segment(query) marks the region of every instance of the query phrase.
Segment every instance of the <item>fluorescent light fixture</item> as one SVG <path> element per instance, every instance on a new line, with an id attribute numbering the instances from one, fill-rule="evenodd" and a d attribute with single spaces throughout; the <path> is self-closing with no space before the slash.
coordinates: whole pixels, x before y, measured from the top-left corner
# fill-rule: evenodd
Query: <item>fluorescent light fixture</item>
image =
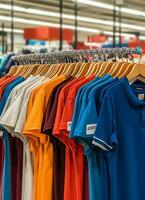
<path id="1" fill-rule="evenodd" d="M 145 41 L 145 36 L 139 36 L 139 39 Z"/>
<path id="2" fill-rule="evenodd" d="M 61 26 L 58 24 L 52 23 L 35 20 L 31 20 L 23 18 L 14 17 L 14 21 L 17 22 L 27 24 L 42 26 L 47 26 L 59 28 Z M 96 29 L 89 28 L 83 27 L 79 27 L 77 28 L 78 30 L 79 31 L 94 33 L 100 33 L 100 30 Z M 11 17 L 7 16 L 0 16 L 0 21 L 6 21 L 10 22 L 11 21 Z M 65 28 L 73 30 L 76 28 L 74 26 L 68 25 L 63 24 L 63 28 Z"/>
<path id="3" fill-rule="evenodd" d="M 113 5 L 104 3 L 98 2 L 91 0 L 77 0 L 77 3 L 84 4 L 94 7 L 102 8 L 104 9 L 113 10 L 114 8 L 114 6 Z M 128 14 L 139 16 L 141 16 L 145 17 L 145 13 L 142 11 L 132 9 L 123 7 L 122 6 L 121 10 L 123 13 Z M 116 10 L 119 10 L 118 6 L 117 8 L 116 6 Z M 72 0 L 74 1 L 76 0 Z"/>
<path id="4" fill-rule="evenodd" d="M 24 31 L 21 29 L 14 29 L 14 31 L 13 29 L 14 33 L 18 33 L 22 34 Z M 9 28 L 4 28 L 4 32 L 11 32 L 11 29 Z M 2 28 L 0 28 L 0 31 L 2 31 Z"/>
<path id="5" fill-rule="evenodd" d="M 59 13 L 54 12 L 50 12 L 37 9 L 27 8 L 22 7 L 18 6 L 14 6 L 14 11 L 22 12 L 31 14 L 47 16 L 54 17 L 59 17 Z M 80 16 L 77 17 L 78 21 L 79 21 L 96 24 L 100 24 L 104 25 L 113 26 L 113 21 L 108 20 L 104 20 L 91 18 Z M 83 0 L 78 0 L 78 2 L 84 2 L 85 4 L 92 5 L 105 8 L 112 9 L 110 8 L 114 7 L 108 4 L 97 2 L 91 1 L 93 0 L 89 0 L 81 1 Z M 131 29 L 139 31 L 145 31 L 145 27 L 143 26 L 134 25 L 130 24 L 122 23 L 122 27 L 124 28 Z M 48 26 L 49 24 L 50 23 L 40 21 L 29 20 L 29 21 L 27 20 L 30 25 L 32 21 L 34 22 L 31 24 L 35 24 L 35 25 L 39 24 Z M 125 8 L 121 8 L 127 13 L 128 12 L 130 13 L 132 10 L 132 13 L 136 13 L 136 15 L 140 13 L 142 13 L 145 17 L 145 13 L 140 12 L 142 11 L 137 11 Z M 63 14 L 63 18 L 66 19 L 74 20 L 75 19 L 74 15 Z M 0 8 L 10 10 L 11 8 L 11 6 L 6 4 L 0 4 Z M 116 26 L 119 26 L 119 23 L 116 23 Z M 21 21 L 23 23 L 25 23 L 26 20 L 23 20 L 23 22 Z M 105 6 L 106 4 L 106 8 Z M 18 20 L 17 22 L 19 22 Z"/>

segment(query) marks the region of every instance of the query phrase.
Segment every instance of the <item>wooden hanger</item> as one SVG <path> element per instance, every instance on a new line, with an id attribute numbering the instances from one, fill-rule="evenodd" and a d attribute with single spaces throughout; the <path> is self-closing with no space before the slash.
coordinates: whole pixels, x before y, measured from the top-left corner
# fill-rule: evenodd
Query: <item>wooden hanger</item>
<path id="1" fill-rule="evenodd" d="M 85 73 L 85 77 L 88 77 L 93 74 L 94 68 L 95 70 L 96 65 L 98 65 L 98 63 L 96 62 L 91 62 L 90 66 L 86 74 Z"/>
<path id="2" fill-rule="evenodd" d="M 69 78 L 74 70 L 74 69 L 76 65 L 76 63 L 67 63 L 68 65 L 68 69 L 67 70 L 63 75 L 67 78 Z"/>
<path id="3" fill-rule="evenodd" d="M 89 61 L 87 64 L 86 62 L 82 68 L 82 72 L 81 70 L 80 74 L 78 74 L 78 77 L 84 77 L 90 68 L 91 64 Z"/>
<path id="4" fill-rule="evenodd" d="M 58 67 L 57 74 L 56 72 L 55 76 L 59 76 L 59 75 L 63 74 L 64 69 L 66 65 L 66 63 L 61 63 L 63 64 L 59 64 Z"/>
<path id="5" fill-rule="evenodd" d="M 117 67 L 118 64 L 121 63 L 122 63 L 122 64 L 126 62 L 114 62 L 114 63 L 111 67 L 108 73 L 108 74 L 112 74 Z"/>
<path id="6" fill-rule="evenodd" d="M 44 66 L 40 73 L 40 76 L 45 76 L 45 74 L 49 71 L 51 64 L 46 64 L 48 65 L 44 65 Z"/>
<path id="7" fill-rule="evenodd" d="M 110 68 L 109 74 L 113 77 L 117 74 L 119 70 L 123 65 L 124 64 L 126 64 L 127 67 L 128 63 L 126 62 L 120 61 L 122 62 L 117 62 L 115 65 L 114 63 L 111 69 Z"/>
<path id="8" fill-rule="evenodd" d="M 101 77 L 105 74 L 106 74 L 106 70 L 108 65 L 110 62 L 103 62 L 99 68 L 100 68 L 97 74 L 100 78 Z M 112 63 L 112 62 L 111 61 L 111 63 Z"/>
<path id="9" fill-rule="evenodd" d="M 49 78 L 50 78 L 51 75 L 55 69 L 55 64 L 51 64 L 50 68 L 46 74 L 44 75 Z"/>
<path id="10" fill-rule="evenodd" d="M 18 66 L 18 70 L 12 75 L 17 76 L 21 76 L 22 73 L 25 67 L 26 66 L 20 66 L 19 68 Z"/>
<path id="11" fill-rule="evenodd" d="M 30 75 L 34 75 L 37 71 L 38 70 L 40 65 L 38 64 L 34 64 L 36 65 L 31 66 L 29 70 L 27 70 L 27 71 L 23 76 L 24 78 L 28 78 Z"/>
<path id="12" fill-rule="evenodd" d="M 139 63 L 138 63 L 134 65 L 131 71 L 128 75 L 127 77 L 129 81 L 134 81 L 132 80 L 138 79 L 139 76 L 143 76 L 141 77 L 145 78 L 145 64 Z"/>
<path id="13" fill-rule="evenodd" d="M 13 66 L 9 69 L 9 73 L 8 71 L 7 76 L 12 76 L 15 72 L 16 74 L 17 69 L 18 71 L 18 66 Z"/>
<path id="14" fill-rule="evenodd" d="M 34 75 L 35 76 L 39 75 L 44 69 L 44 66 L 47 66 L 44 64 L 39 64 L 39 66 L 37 70 Z"/>
<path id="15" fill-rule="evenodd" d="M 115 62 L 110 61 L 112 62 L 107 62 L 109 63 L 105 64 L 104 69 L 102 69 L 102 73 L 101 71 L 99 75 L 101 77 L 105 75 L 105 74 L 109 74 L 109 72 L 111 68 L 114 63 Z"/>
<path id="16" fill-rule="evenodd" d="M 134 63 L 130 63 L 126 68 L 126 66 L 124 63 L 123 65 L 120 69 L 118 73 L 117 72 L 116 77 L 121 78 L 125 77 L 129 74 L 132 69 L 132 67 L 136 64 Z"/>
<path id="17" fill-rule="evenodd" d="M 79 66 L 77 65 L 75 77 L 82 77 L 86 74 L 89 69 L 91 63 L 81 63 L 83 62 L 79 63 L 81 65 Z M 74 71 L 74 73 L 75 73 L 75 72 Z"/>
<path id="18" fill-rule="evenodd" d="M 98 62 L 98 65 L 97 65 L 95 70 L 94 73 L 97 77 L 100 70 L 101 65 L 105 62 L 100 61 L 102 62 Z"/>
<path id="19" fill-rule="evenodd" d="M 22 66 L 12 66 L 7 74 L 7 76 L 12 76 L 16 73 L 19 68 L 20 67 Z"/>
<path id="20" fill-rule="evenodd" d="M 73 71 L 71 73 L 72 78 L 73 77 L 77 77 L 77 75 L 80 70 L 84 64 L 83 62 L 78 62 L 77 64 L 76 62 L 74 66 L 73 64 Z"/>

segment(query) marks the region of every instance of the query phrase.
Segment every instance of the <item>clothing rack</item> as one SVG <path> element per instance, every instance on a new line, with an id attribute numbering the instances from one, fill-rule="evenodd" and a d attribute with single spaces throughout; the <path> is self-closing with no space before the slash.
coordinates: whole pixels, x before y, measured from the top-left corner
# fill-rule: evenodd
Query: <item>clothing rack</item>
<path id="1" fill-rule="evenodd" d="M 61 51 L 46 53 L 22 55 L 17 55 L 13 57 L 13 59 L 16 65 L 23 64 L 33 64 L 38 63 L 43 64 L 47 62 L 48 63 L 56 63 L 69 62 L 86 61 L 86 58 L 90 60 L 91 61 L 95 59 L 100 61 L 100 60 L 104 61 L 109 59 L 108 58 L 116 57 L 121 58 L 126 58 L 129 56 L 127 55 L 132 55 L 136 54 L 141 55 L 142 53 L 142 49 L 138 48 L 106 48 L 102 49 L 98 49 L 92 50 L 93 49 L 83 50 L 77 50 Z"/>

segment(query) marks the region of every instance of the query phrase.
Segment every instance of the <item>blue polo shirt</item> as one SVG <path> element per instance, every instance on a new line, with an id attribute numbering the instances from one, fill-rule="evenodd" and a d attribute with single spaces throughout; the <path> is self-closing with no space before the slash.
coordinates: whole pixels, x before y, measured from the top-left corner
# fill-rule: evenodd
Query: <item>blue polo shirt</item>
<path id="1" fill-rule="evenodd" d="M 104 96 L 99 116 L 97 123 L 97 128 L 94 135 L 93 140 L 93 144 L 102 149 L 105 153 L 105 158 L 107 161 L 109 177 L 110 177 L 111 200 L 140 200 L 145 199 L 145 191 L 144 187 L 145 183 L 145 154 L 144 156 L 145 148 L 145 84 L 139 84 L 130 86 L 127 78 L 123 78 L 117 85 L 108 89 Z"/>
<path id="2" fill-rule="evenodd" d="M 3 110 L 7 100 L 9 96 L 11 91 L 13 91 L 11 90 L 26 79 L 22 77 L 17 77 L 12 83 L 7 86 L 5 90 L 1 100 L 0 101 L 0 116 Z"/>
<path id="3" fill-rule="evenodd" d="M 71 127 L 70 137 L 74 138 L 74 133 L 73 135 L 76 125 L 77 127 L 77 124 L 83 113 L 85 108 L 86 108 L 87 100 L 87 95 L 91 88 L 96 85 L 110 78 L 110 75 L 105 75 L 105 76 L 101 78 L 99 77 L 97 77 L 93 80 L 87 84 L 80 88 L 80 89 L 77 94 L 75 102 L 74 110 Z"/>
<path id="4" fill-rule="evenodd" d="M 97 85 L 97 84 L 92 87 L 90 87 L 90 90 L 86 95 L 88 102 L 87 108 L 85 105 L 84 115 L 82 112 L 82 117 L 77 124 L 77 125 L 73 133 L 75 138 L 79 138 L 79 140 L 76 140 L 82 143 L 85 149 L 84 148 L 86 157 L 87 156 L 88 163 L 88 167 L 89 187 L 89 199 L 92 200 L 102 199 L 102 200 L 106 199 L 105 194 L 108 193 L 108 188 L 106 187 L 107 183 L 105 183 L 106 178 L 105 179 L 101 184 L 102 178 L 100 179 L 101 176 L 106 177 L 106 175 L 107 174 L 101 174 L 105 172 L 101 169 L 106 167 L 105 163 L 101 163 L 105 161 L 100 157 L 104 156 L 97 153 L 96 149 L 93 149 L 91 144 L 92 138 L 92 134 L 91 133 L 91 137 L 89 142 L 90 132 L 87 136 L 86 133 L 87 121 L 91 122 L 96 123 L 97 117 L 97 104 L 99 101 L 100 94 L 103 88 L 109 85 L 113 85 L 113 84 L 117 83 L 118 79 L 112 79 L 112 77 L 106 75 L 106 79 L 105 79 Z M 105 188 L 106 188 L 107 192 L 105 191 L 104 197 L 101 197 L 102 193 L 102 187 L 101 189 L 102 183 Z M 85 114 L 87 113 L 88 115 Z"/>

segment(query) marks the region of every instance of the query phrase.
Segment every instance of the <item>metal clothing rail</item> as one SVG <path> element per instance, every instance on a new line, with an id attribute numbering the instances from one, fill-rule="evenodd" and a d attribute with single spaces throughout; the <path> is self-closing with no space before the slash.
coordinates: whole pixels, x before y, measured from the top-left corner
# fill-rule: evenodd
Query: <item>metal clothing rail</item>
<path id="1" fill-rule="evenodd" d="M 137 54 L 141 55 L 142 53 L 142 49 L 138 48 L 104 48 L 100 49 L 98 49 L 78 50 L 61 51 L 46 53 L 35 54 L 19 55 L 14 56 L 13 59 L 16 64 L 24 64 L 47 63 L 61 63 L 66 61 L 67 62 L 71 62 L 84 61 L 88 60 L 92 58 L 97 60 L 98 57 L 102 58 L 102 56 L 105 61 L 105 55 L 107 59 L 108 58 L 113 57 L 124 58 L 129 55 Z"/>

